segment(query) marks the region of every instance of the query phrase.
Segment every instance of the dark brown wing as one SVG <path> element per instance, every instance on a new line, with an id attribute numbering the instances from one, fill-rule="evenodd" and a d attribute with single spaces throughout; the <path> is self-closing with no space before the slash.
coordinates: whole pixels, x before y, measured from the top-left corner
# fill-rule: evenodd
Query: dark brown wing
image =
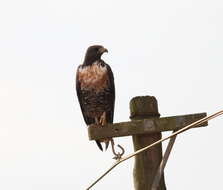
<path id="1" fill-rule="evenodd" d="M 86 116 L 85 112 L 84 111 L 84 106 L 83 95 L 81 90 L 80 83 L 78 79 L 78 70 L 80 66 L 79 66 L 77 70 L 76 77 L 76 91 L 78 99 L 82 113 L 83 116 L 86 124 L 89 125 L 94 123 L 94 119 Z"/>
<path id="2" fill-rule="evenodd" d="M 108 75 L 108 85 L 106 90 L 108 94 L 109 102 L 108 100 L 110 109 L 106 114 L 106 118 L 108 123 L 113 123 L 114 112 L 115 102 L 115 91 L 114 78 L 113 73 L 109 65 L 107 64 L 105 64 L 107 69 Z"/>

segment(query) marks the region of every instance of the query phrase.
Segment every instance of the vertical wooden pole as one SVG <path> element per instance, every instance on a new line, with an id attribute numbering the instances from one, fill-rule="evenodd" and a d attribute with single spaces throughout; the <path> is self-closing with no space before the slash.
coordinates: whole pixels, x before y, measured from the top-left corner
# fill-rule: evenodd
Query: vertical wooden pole
<path id="1" fill-rule="evenodd" d="M 152 184 L 158 168 L 162 159 L 162 146 L 163 145 L 159 144 L 140 154 L 135 157 L 135 161 L 133 173 L 135 190 L 151 190 Z M 155 117 L 159 117 L 157 102 L 156 98 L 152 96 L 145 96 L 141 97 L 137 97 L 133 98 L 130 102 L 130 116 L 131 120 L 144 119 Z M 155 134 L 137 135 L 132 136 L 134 148 L 135 151 L 149 145 L 154 142 L 161 139 L 161 133 L 153 133 Z M 164 175 L 162 175 L 159 186 L 156 190 L 166 190 L 165 182 L 164 179 Z"/>

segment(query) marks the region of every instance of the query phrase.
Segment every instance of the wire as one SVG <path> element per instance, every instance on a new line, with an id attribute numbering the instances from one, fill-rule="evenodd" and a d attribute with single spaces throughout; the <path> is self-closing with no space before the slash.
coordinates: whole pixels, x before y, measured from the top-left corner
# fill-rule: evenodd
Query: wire
<path id="1" fill-rule="evenodd" d="M 122 150 L 121 154 L 120 152 L 116 153 L 115 148 L 115 144 L 113 139 L 111 139 L 111 141 L 112 151 L 115 156 L 113 159 L 117 160 L 122 159 L 120 158 L 124 155 L 125 151 L 124 148 L 120 145 L 118 144 L 117 146 Z"/>
<path id="2" fill-rule="evenodd" d="M 97 183 L 113 169 L 118 165 L 123 162 L 150 148 L 156 145 L 173 137 L 179 134 L 184 132 L 189 129 L 200 124 L 215 118 L 223 114 L 223 110 L 220 111 L 215 113 L 209 116 L 203 118 L 184 127 L 185 128 L 180 129 L 177 131 L 173 133 L 169 136 L 159 140 L 139 150 L 138 150 L 131 154 L 125 157 L 119 159 L 104 173 L 93 183 L 85 190 L 88 190 L 94 186 Z"/>

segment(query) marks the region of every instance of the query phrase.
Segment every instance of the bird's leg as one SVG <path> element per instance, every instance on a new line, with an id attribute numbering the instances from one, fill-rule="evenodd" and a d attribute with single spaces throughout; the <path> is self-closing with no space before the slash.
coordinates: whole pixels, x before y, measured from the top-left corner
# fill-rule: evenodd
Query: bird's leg
<path id="1" fill-rule="evenodd" d="M 103 126 L 105 126 L 107 122 L 106 119 L 106 113 L 104 111 L 102 115 L 101 115 L 99 123 Z"/>
<path id="2" fill-rule="evenodd" d="M 106 112 L 103 112 L 103 113 L 100 118 L 100 121 L 99 121 L 102 127 L 104 127 L 107 123 L 106 116 Z M 108 149 L 110 139 L 103 139 L 103 141 L 105 144 L 105 148 L 107 151 L 107 147 Z"/>
<path id="3" fill-rule="evenodd" d="M 95 123 L 96 125 L 100 125 L 100 123 L 97 117 L 95 117 Z"/>

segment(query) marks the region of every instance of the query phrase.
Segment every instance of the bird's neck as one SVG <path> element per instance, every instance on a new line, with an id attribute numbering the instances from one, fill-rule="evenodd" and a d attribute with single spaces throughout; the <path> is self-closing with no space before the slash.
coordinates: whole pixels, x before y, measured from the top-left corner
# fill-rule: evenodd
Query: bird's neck
<path id="1" fill-rule="evenodd" d="M 86 60 L 85 58 L 83 65 L 85 66 L 89 66 L 96 62 L 100 62 L 101 61 L 100 57 L 99 59 L 87 58 Z"/>

